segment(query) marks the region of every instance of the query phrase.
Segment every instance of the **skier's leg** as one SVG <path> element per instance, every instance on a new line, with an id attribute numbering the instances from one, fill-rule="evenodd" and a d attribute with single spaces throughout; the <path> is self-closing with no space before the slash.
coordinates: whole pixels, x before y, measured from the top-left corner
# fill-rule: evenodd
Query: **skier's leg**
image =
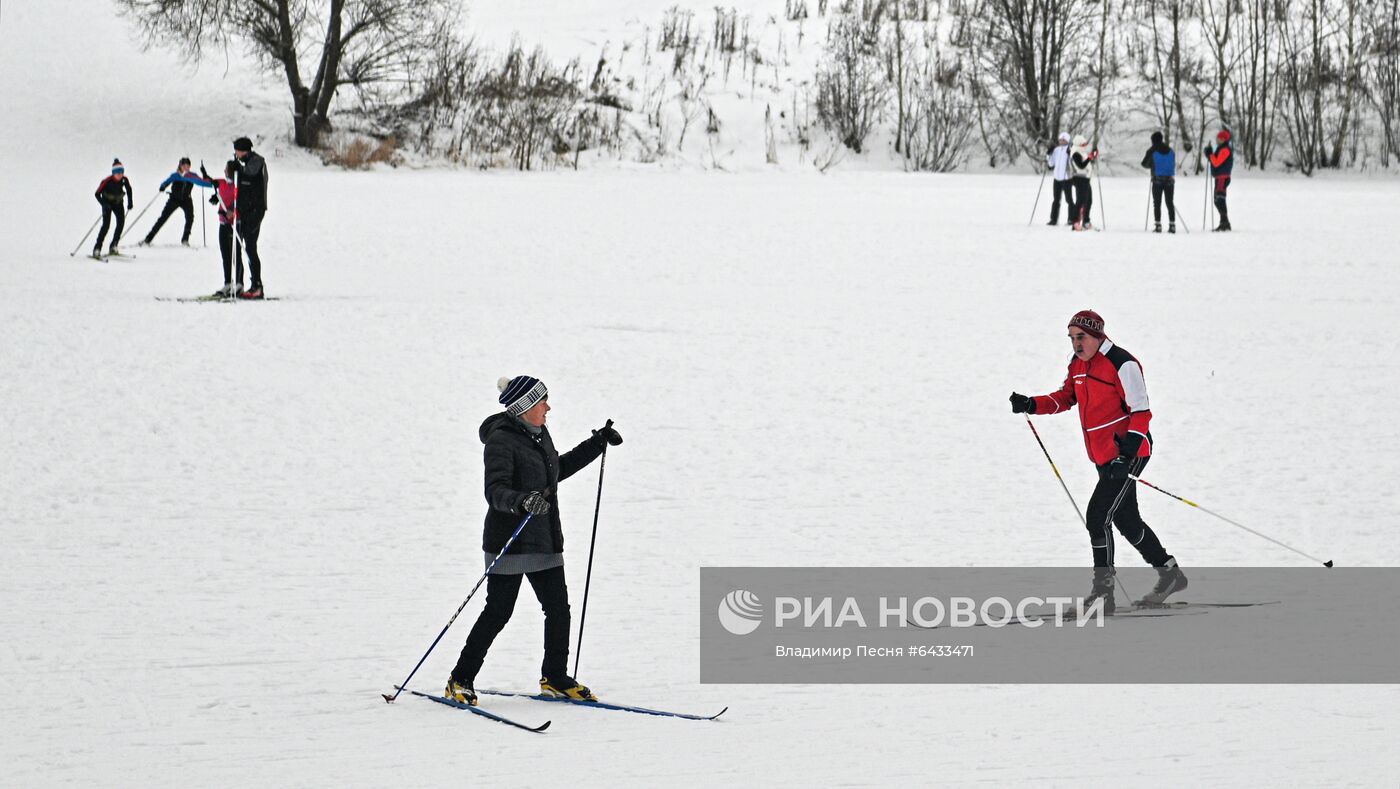
<path id="1" fill-rule="evenodd" d="M 1135 482 L 1129 480 L 1113 518 L 1114 525 L 1127 541 L 1137 549 L 1147 563 L 1155 567 L 1163 567 L 1170 557 L 1164 549 L 1155 533 L 1142 519 L 1138 507 Z M 1132 471 L 1133 476 L 1139 476 L 1150 458 L 1137 458 L 1134 463 Z"/>
<path id="2" fill-rule="evenodd" d="M 250 288 L 256 289 L 261 286 L 261 263 L 258 251 L 258 240 L 262 218 L 258 217 L 246 217 L 241 220 L 241 225 L 243 244 L 248 260 L 251 279 Z"/>
<path id="3" fill-rule="evenodd" d="M 100 230 L 97 236 L 94 248 L 94 252 L 100 252 L 112 218 L 112 209 L 109 204 L 103 203 L 101 207 L 102 213 L 102 221 Z"/>
<path id="4" fill-rule="evenodd" d="M 116 249 L 120 240 L 123 236 L 126 211 L 124 205 L 118 204 L 113 210 L 115 214 L 115 223 L 112 241 L 108 251 Z"/>
<path id="5" fill-rule="evenodd" d="M 233 282 L 232 270 L 233 256 L 233 227 L 228 224 L 220 224 L 218 233 L 218 237 L 223 269 L 224 283 L 229 284 Z"/>
<path id="6" fill-rule="evenodd" d="M 184 213 L 185 220 L 182 237 L 182 244 L 188 244 L 192 229 L 194 215 L 192 203 L 191 199 L 187 198 L 180 203 L 179 207 Z"/>
<path id="7" fill-rule="evenodd" d="M 506 575 L 488 575 L 486 604 L 469 634 L 458 661 L 452 672 L 452 678 L 467 684 L 473 682 L 493 641 L 511 617 L 519 590 L 522 576 L 518 574 Z"/>
<path id="8" fill-rule="evenodd" d="M 163 207 L 162 211 L 152 228 L 148 233 L 144 240 L 144 244 L 150 244 L 168 219 L 174 212 L 178 206 L 175 197 L 171 196 Z"/>
<path id="9" fill-rule="evenodd" d="M 1089 533 L 1094 564 L 1095 567 L 1112 567 L 1114 563 L 1114 546 L 1111 526 L 1115 510 L 1122 495 L 1123 489 L 1131 480 L 1113 480 L 1108 478 L 1104 467 L 1099 467 L 1099 480 L 1088 503 L 1085 514 L 1086 527 Z"/>
<path id="10" fill-rule="evenodd" d="M 1175 224 L 1176 218 L 1176 210 L 1174 204 L 1174 178 L 1167 178 L 1163 184 L 1163 190 L 1165 195 L 1169 221 Z M 1160 211 L 1159 213 L 1159 221 L 1160 219 Z"/>
<path id="11" fill-rule="evenodd" d="M 567 676 L 571 616 L 563 566 L 532 573 L 527 576 L 544 613 L 544 655 L 541 668 L 541 676 L 551 679 Z"/>
<path id="12" fill-rule="evenodd" d="M 1151 186 L 1154 214 L 1154 222 L 1160 225 L 1161 219 L 1162 198 L 1164 193 L 1164 185 L 1159 179 L 1155 178 L 1152 181 Z"/>

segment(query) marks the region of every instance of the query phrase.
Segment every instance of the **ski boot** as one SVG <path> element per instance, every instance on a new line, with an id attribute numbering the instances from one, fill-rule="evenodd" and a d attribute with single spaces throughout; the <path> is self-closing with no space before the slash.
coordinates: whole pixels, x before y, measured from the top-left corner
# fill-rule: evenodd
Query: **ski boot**
<path id="1" fill-rule="evenodd" d="M 1166 564 L 1162 567 L 1156 568 L 1159 576 L 1158 580 L 1152 591 L 1139 600 L 1135 605 L 1139 607 L 1163 607 L 1167 597 L 1176 592 L 1186 589 L 1188 585 L 1187 578 L 1178 565 L 1174 558 L 1169 558 Z"/>
<path id="2" fill-rule="evenodd" d="M 472 681 L 462 682 L 450 677 L 446 685 L 444 696 L 448 699 L 472 706 L 478 706 L 478 696 L 474 689 Z"/>
<path id="3" fill-rule="evenodd" d="M 211 298 L 234 298 L 237 292 L 233 283 L 225 283 L 225 285 L 211 294 Z"/>
<path id="4" fill-rule="evenodd" d="M 1115 612 L 1114 588 L 1115 584 L 1115 570 L 1111 567 L 1094 567 L 1093 583 L 1090 594 L 1083 599 L 1082 606 L 1079 610 L 1087 611 L 1101 599 L 1104 616 L 1112 616 Z M 1076 611 L 1067 612 L 1068 619 L 1076 617 Z"/>
<path id="5" fill-rule="evenodd" d="M 150 247 L 152 244 L 152 240 L 148 238 L 149 239 L 144 239 L 138 243 L 138 247 Z"/>
<path id="6" fill-rule="evenodd" d="M 578 683 L 573 678 L 566 675 L 562 675 L 554 679 L 546 678 L 540 678 L 540 686 L 542 695 L 571 699 L 579 701 L 596 702 L 597 698 L 589 688 Z"/>
<path id="7" fill-rule="evenodd" d="M 1159 234 L 1162 232 L 1162 225 L 1160 222 L 1156 222 L 1152 232 Z"/>
<path id="8" fill-rule="evenodd" d="M 263 287 L 261 283 L 254 283 L 251 289 L 237 292 L 237 298 L 247 300 L 260 300 L 264 299 Z"/>
<path id="9" fill-rule="evenodd" d="M 109 248 L 108 255 L 110 257 L 121 257 L 125 255 L 116 247 L 114 246 Z"/>
<path id="10" fill-rule="evenodd" d="M 90 255 L 91 258 L 97 260 L 104 260 L 99 247 L 95 247 Z"/>
<path id="11" fill-rule="evenodd" d="M 1172 234 L 1176 234 L 1176 223 L 1172 221 L 1169 225 L 1167 233 Z"/>

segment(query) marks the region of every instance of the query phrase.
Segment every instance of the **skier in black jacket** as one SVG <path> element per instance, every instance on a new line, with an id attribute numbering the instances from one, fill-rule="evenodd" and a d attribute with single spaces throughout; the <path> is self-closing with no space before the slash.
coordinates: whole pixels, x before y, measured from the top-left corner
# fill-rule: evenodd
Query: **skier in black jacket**
<path id="1" fill-rule="evenodd" d="M 618 445 L 623 441 L 610 422 L 562 457 L 557 451 L 545 423 L 550 408 L 546 384 L 528 375 L 499 380 L 499 401 L 506 409 L 484 420 L 478 433 L 484 445 L 485 494 L 489 507 L 485 520 L 483 540 L 484 559 L 489 571 L 486 603 L 467 640 L 448 681 L 445 696 L 475 706 L 474 680 L 493 641 L 511 617 L 523 576 L 529 580 L 545 615 L 541 693 L 584 701 L 597 701 L 595 694 L 567 674 L 570 626 L 570 611 L 563 562 L 563 535 L 556 494 L 558 483 L 580 471 L 600 455 L 606 444 Z M 531 517 L 507 551 L 507 544 L 527 514 Z"/>
<path id="2" fill-rule="evenodd" d="M 261 275 L 262 266 L 258 248 L 258 243 L 262 222 L 267 209 L 267 194 L 268 174 L 265 159 L 253 151 L 251 140 L 244 136 L 234 141 L 234 159 L 237 163 L 237 193 L 235 209 L 237 220 L 237 230 L 248 258 L 252 287 L 237 294 L 240 299 L 264 299 Z"/>
<path id="3" fill-rule="evenodd" d="M 91 257 L 101 259 L 101 248 L 114 214 L 116 221 L 111 244 L 109 250 L 109 255 L 121 255 L 117 246 L 123 234 L 126 211 L 133 207 L 133 196 L 131 184 L 124 174 L 124 167 L 120 159 L 113 159 L 111 175 L 100 183 L 94 195 L 102 209 L 102 222 Z M 125 196 L 125 207 L 123 207 L 123 196 Z"/>

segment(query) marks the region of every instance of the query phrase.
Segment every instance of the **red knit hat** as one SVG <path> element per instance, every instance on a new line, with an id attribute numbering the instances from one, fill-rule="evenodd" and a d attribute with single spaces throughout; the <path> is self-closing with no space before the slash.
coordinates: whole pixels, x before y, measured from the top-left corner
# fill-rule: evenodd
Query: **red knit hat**
<path id="1" fill-rule="evenodd" d="M 1104 328 L 1104 320 L 1099 314 L 1091 310 L 1081 310 L 1072 317 L 1068 325 L 1071 328 L 1077 327 L 1081 329 L 1087 334 L 1101 340 L 1106 339 Z"/>
<path id="2" fill-rule="evenodd" d="M 1217 133 L 1217 139 L 1222 142 L 1226 142 L 1230 140 L 1231 136 L 1230 131 L 1223 129 Z"/>

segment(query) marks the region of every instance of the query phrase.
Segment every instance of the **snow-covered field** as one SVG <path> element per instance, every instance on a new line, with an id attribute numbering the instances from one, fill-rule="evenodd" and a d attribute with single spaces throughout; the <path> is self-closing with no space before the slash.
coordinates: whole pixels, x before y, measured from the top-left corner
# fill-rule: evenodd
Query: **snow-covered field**
<path id="1" fill-rule="evenodd" d="M 519 175 L 445 170 L 338 173 L 268 140 L 273 191 L 263 241 L 269 304 L 157 302 L 218 286 L 217 250 L 181 250 L 173 227 L 136 259 L 101 264 L 67 254 L 95 215 L 91 192 L 117 154 L 136 183 L 138 210 L 182 153 L 218 163 L 235 134 L 285 128 L 278 86 L 250 88 L 209 65 L 194 75 L 156 53 L 139 55 L 103 1 L 6 3 L 0 46 L 0 495 L 5 567 L 0 572 L 0 785 L 174 786 L 875 784 L 1395 785 L 1399 691 L 1393 686 L 719 686 L 698 684 L 698 567 L 710 565 L 1086 565 L 1086 538 L 1006 394 L 1058 386 L 1068 351 L 1063 324 L 1077 308 L 1099 309 L 1111 336 L 1142 358 L 1154 405 L 1152 481 L 1341 565 L 1395 565 L 1400 425 L 1390 412 L 1400 380 L 1394 347 L 1398 184 L 1384 180 L 1309 180 L 1240 174 L 1232 191 L 1234 235 L 1200 234 L 1202 181 L 1184 178 L 1179 196 L 1193 235 L 1143 235 L 1144 179 L 1104 179 L 1109 232 L 1080 234 L 1025 224 L 1037 183 L 1033 176 L 912 176 L 890 173 L 732 175 L 612 170 Z M 378 696 L 405 675 L 481 573 L 480 421 L 495 409 L 494 379 L 525 371 L 550 384 L 552 433 L 567 447 L 611 417 L 628 441 L 610 452 L 580 678 L 608 699 L 701 712 L 731 707 L 720 723 L 695 723 L 501 699 L 491 709 L 553 727 L 542 739 L 413 698 L 387 707 Z M 1305 560 L 1146 490 L 1143 513 L 1184 565 L 1301 565 Z M 536 680 L 541 619 L 527 592 L 483 669 L 480 685 L 526 689 Z M 579 611 L 597 466 L 562 487 L 570 579 Z M 1074 419 L 1040 419 L 1040 431 L 1081 503 L 1092 483 Z M 474 600 L 413 683 L 438 688 L 480 606 Z"/>

